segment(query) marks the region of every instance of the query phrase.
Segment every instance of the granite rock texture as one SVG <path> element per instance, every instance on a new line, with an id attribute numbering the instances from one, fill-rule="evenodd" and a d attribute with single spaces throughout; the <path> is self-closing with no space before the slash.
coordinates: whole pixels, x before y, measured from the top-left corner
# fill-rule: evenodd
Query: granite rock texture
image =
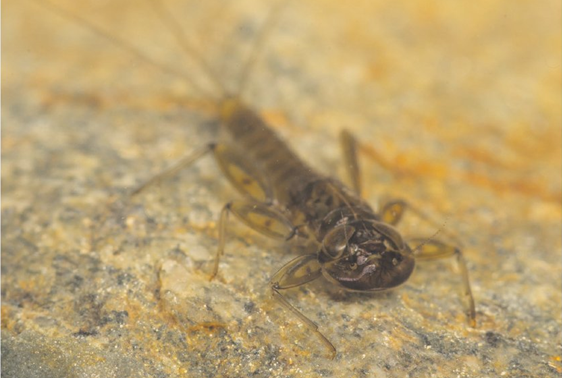
<path id="1" fill-rule="evenodd" d="M 267 282 L 274 271 L 296 255 L 285 246 L 274 244 L 233 221 L 218 278 L 210 283 L 207 278 L 217 241 L 217 219 L 223 203 L 238 197 L 209 158 L 132 198 L 131 189 L 217 135 L 212 99 L 202 93 L 216 90 L 197 64 L 185 56 L 148 2 L 56 2 L 136 46 L 153 59 L 186 70 L 187 80 L 161 71 L 88 30 L 78 17 L 72 22 L 33 1 L 4 3 L 2 90 L 2 377 L 353 377 L 557 377 L 562 374 L 561 157 L 561 9 L 558 1 L 519 2 L 365 1 L 312 1 L 286 3 L 265 39 L 263 53 L 251 68 L 244 96 L 305 160 L 322 172 L 343 176 L 336 134 L 345 126 L 360 139 L 364 196 L 373 203 L 385 198 L 405 198 L 436 221 L 431 224 L 409 213 L 399 228 L 405 235 L 430 236 L 440 229 L 439 239 L 457 235 L 463 241 L 477 307 L 477 328 L 467 326 L 460 294 L 460 278 L 452 260 L 421 264 L 407 284 L 394 292 L 376 295 L 342 292 L 321 280 L 287 292 L 288 299 L 314 320 L 339 351 L 332 362 L 321 344 L 270 298 Z M 171 0 L 165 3 L 181 21 L 189 39 L 227 87 L 234 88 L 261 25 L 274 5 L 253 0 L 200 2 Z"/>

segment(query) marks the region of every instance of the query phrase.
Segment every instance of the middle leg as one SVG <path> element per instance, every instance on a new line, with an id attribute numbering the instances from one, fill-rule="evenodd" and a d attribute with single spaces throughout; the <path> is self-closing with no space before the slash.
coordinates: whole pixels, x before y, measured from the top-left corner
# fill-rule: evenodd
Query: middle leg
<path id="1" fill-rule="evenodd" d="M 294 227 L 291 221 L 285 217 L 283 213 L 273 206 L 268 204 L 251 201 L 243 200 L 241 201 L 233 201 L 225 205 L 221 212 L 218 229 L 219 233 L 219 242 L 210 278 L 211 281 L 218 272 L 220 258 L 224 253 L 224 249 L 226 238 L 226 233 L 229 214 L 232 213 L 245 224 L 252 229 L 268 237 L 278 240 L 289 240 L 297 233 L 298 227 Z"/>

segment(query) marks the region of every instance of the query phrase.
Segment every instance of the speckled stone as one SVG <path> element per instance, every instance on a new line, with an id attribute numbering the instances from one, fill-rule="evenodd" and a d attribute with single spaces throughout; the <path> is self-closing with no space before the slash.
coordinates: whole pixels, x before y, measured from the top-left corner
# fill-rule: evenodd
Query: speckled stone
<path id="1" fill-rule="evenodd" d="M 238 197 L 209 158 L 131 198 L 131 189 L 216 136 L 217 130 L 212 100 L 200 93 L 213 91 L 213 83 L 184 55 L 148 3 L 130 1 L 88 2 L 80 7 L 67 0 L 56 2 L 129 42 L 157 61 L 187 70 L 187 80 L 162 72 L 84 28 L 31 1 L 4 3 L 2 89 L 2 377 L 517 377 L 559 377 L 561 373 L 562 287 L 561 242 L 561 5 L 558 1 L 514 2 L 503 0 L 469 3 L 433 1 L 308 1 L 287 3 L 269 33 L 262 54 L 250 72 L 244 97 L 315 169 L 343 177 L 337 134 L 344 126 L 359 138 L 365 197 L 374 204 L 385 198 L 405 198 L 436 221 L 431 224 L 409 213 L 399 227 L 404 235 L 448 237 L 453 234 L 462 239 L 476 301 L 477 327 L 466 325 L 459 275 L 453 260 L 420 264 L 412 279 L 396 291 L 375 295 L 343 292 L 322 280 L 287 291 L 287 298 L 318 324 L 339 351 L 330 361 L 322 344 L 271 299 L 267 283 L 273 273 L 296 255 L 287 246 L 276 244 L 233 221 L 217 279 L 208 282 L 210 266 L 217 243 L 217 219 L 223 203 Z M 223 85 L 233 88 L 271 3 L 253 0 L 196 2 L 166 1 Z"/>

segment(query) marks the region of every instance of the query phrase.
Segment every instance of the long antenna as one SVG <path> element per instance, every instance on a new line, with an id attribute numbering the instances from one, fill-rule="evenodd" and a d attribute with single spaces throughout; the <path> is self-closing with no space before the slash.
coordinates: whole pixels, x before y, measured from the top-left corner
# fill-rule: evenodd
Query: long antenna
<path id="1" fill-rule="evenodd" d="M 189 58 L 194 61 L 220 91 L 223 96 L 228 92 L 223 84 L 218 78 L 216 74 L 208 63 L 204 60 L 199 52 L 189 41 L 184 31 L 179 23 L 172 13 L 158 0 L 147 0 L 153 7 L 161 21 L 172 34 L 177 42 Z"/>
<path id="2" fill-rule="evenodd" d="M 153 59 L 144 52 L 124 39 L 111 34 L 97 25 L 83 17 L 57 5 L 47 0 L 31 0 L 41 6 L 73 22 L 79 22 L 81 26 L 102 37 L 111 43 L 125 50 L 136 57 L 166 73 L 172 74 L 186 80 L 193 88 L 210 98 L 215 98 L 216 95 L 200 86 L 187 72 L 170 65 L 158 61 Z"/>
<path id="3" fill-rule="evenodd" d="M 264 43 L 266 42 L 266 38 L 279 18 L 281 8 L 287 4 L 287 1 L 280 0 L 270 10 L 252 47 L 245 64 L 244 64 L 240 73 L 235 95 L 241 96 L 248 83 L 249 74 L 255 63 L 260 53 L 263 49 Z"/>
<path id="4" fill-rule="evenodd" d="M 447 220 L 446 220 L 435 233 L 418 245 L 412 250 L 412 254 L 416 254 L 414 253 L 423 247 L 423 246 L 435 238 L 444 228 L 447 222 Z"/>

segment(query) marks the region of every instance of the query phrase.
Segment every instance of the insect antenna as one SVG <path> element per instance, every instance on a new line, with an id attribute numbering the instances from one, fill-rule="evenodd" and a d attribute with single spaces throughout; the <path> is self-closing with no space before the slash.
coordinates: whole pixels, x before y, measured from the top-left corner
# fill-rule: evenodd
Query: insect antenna
<path id="1" fill-rule="evenodd" d="M 434 239 L 444 228 L 447 222 L 448 221 L 445 221 L 434 234 L 429 237 L 421 243 L 415 247 L 412 251 L 412 254 L 414 254 L 425 245 Z"/>
<path id="2" fill-rule="evenodd" d="M 155 0 L 146 0 L 154 9 L 162 23 L 173 36 L 188 58 L 195 62 L 199 67 L 220 91 L 221 97 L 225 97 L 227 93 L 227 90 L 212 68 L 202 57 L 202 55 L 189 41 L 186 34 L 174 15 L 163 5 L 161 1 Z"/>
<path id="3" fill-rule="evenodd" d="M 197 83 L 187 72 L 174 66 L 156 60 L 128 41 L 112 34 L 95 24 L 91 21 L 52 2 L 48 0 L 31 0 L 51 12 L 55 13 L 64 18 L 80 25 L 84 28 L 101 37 L 124 50 L 148 64 L 166 73 L 182 78 L 193 88 L 201 94 L 208 98 L 215 99 L 217 96 Z"/>

